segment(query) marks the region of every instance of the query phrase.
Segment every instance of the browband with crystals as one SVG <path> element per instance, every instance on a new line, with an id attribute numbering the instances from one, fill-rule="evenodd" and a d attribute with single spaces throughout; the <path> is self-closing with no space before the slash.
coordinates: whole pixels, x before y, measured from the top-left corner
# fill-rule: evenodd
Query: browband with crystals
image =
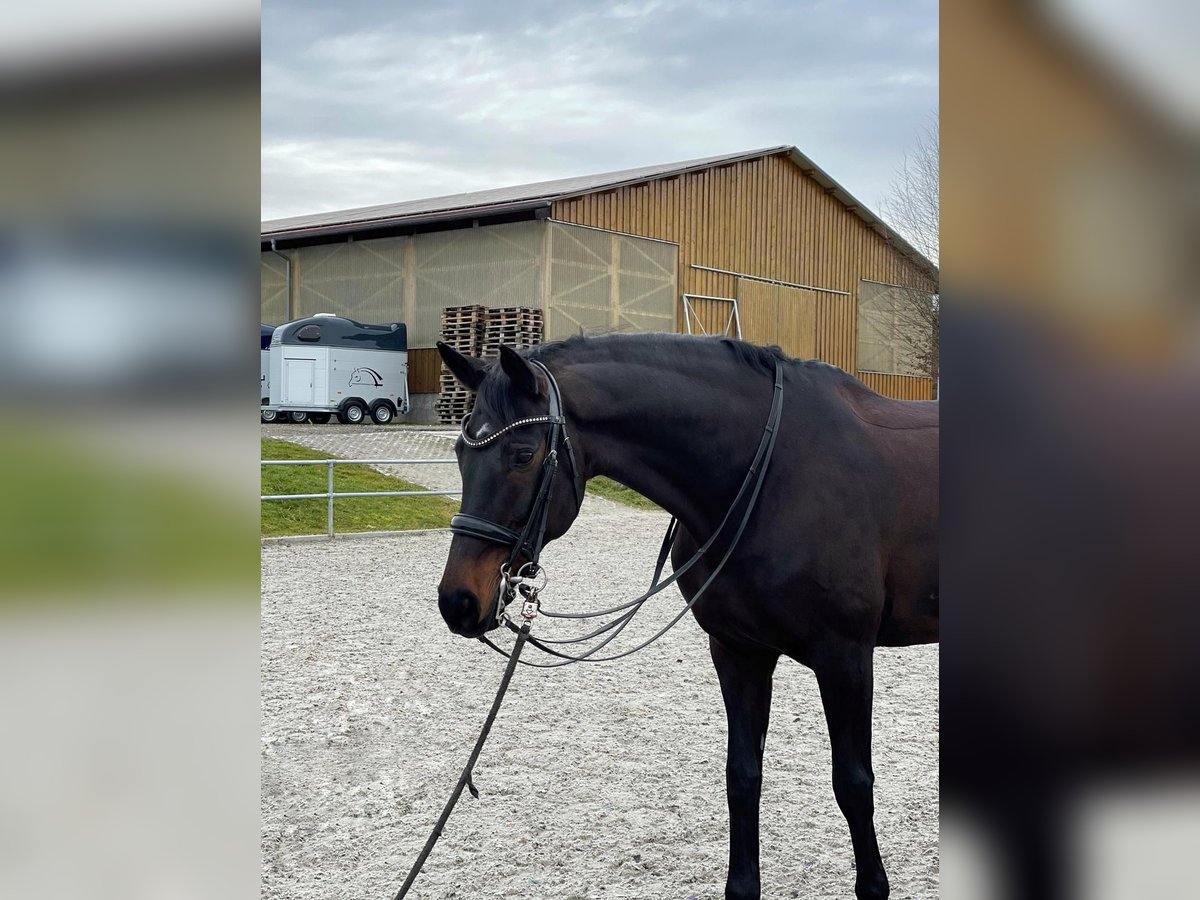
<path id="1" fill-rule="evenodd" d="M 481 439 L 472 439 L 467 432 L 467 427 L 471 414 L 469 413 L 463 417 L 461 424 L 461 436 L 465 444 L 472 448 L 478 448 L 486 445 L 513 429 L 538 424 L 554 424 L 561 425 L 565 424 L 565 419 L 561 416 L 543 415 L 517 420 L 497 431 Z"/>

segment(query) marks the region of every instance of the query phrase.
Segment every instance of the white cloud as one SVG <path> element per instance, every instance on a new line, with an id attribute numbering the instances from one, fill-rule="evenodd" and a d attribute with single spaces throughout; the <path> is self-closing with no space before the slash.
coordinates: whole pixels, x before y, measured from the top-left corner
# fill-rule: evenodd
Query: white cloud
<path id="1" fill-rule="evenodd" d="M 914 133 L 937 103 L 936 3 L 902 4 L 870 0 L 857 9 L 830 3 L 689 3 L 677 10 L 658 0 L 631 0 L 603 6 L 578 0 L 508 8 L 470 0 L 440 7 L 407 4 L 304 10 L 268 3 L 264 9 L 263 128 L 263 215 L 269 217 L 389 202 L 664 162 L 793 142 L 859 196 L 872 202 L 884 193 Z"/>

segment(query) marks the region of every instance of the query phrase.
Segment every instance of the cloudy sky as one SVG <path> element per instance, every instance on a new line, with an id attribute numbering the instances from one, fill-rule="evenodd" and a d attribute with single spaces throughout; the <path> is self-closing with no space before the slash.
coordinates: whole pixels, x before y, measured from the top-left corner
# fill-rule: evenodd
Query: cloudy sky
<path id="1" fill-rule="evenodd" d="M 937 3 L 930 0 L 805 0 L 630 0 L 623 2 L 572 0 L 264 0 L 262 18 L 262 212 L 264 219 L 391 202 L 669 162 L 781 144 L 794 144 L 867 205 L 877 209 L 906 151 L 937 105 Z"/>

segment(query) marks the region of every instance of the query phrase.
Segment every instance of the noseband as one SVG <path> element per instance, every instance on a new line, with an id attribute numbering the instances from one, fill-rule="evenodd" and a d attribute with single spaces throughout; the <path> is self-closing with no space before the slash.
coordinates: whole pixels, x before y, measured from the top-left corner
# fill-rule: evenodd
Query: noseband
<path id="1" fill-rule="evenodd" d="M 560 390 L 551 372 L 540 361 L 530 360 L 546 377 L 549 385 L 548 414 L 519 419 L 484 437 L 472 438 L 469 433 L 470 414 L 464 417 L 461 427 L 461 438 L 465 446 L 471 449 L 479 449 L 495 441 L 505 434 L 516 429 L 540 425 L 547 425 L 546 452 L 539 478 L 524 525 L 519 532 L 484 518 L 461 512 L 452 517 L 450 528 L 453 533 L 510 547 L 508 558 L 501 568 L 501 589 L 495 615 L 497 623 L 501 622 L 505 607 L 518 588 L 528 601 L 536 602 L 537 593 L 544 584 L 544 574 L 538 562 L 545 540 L 545 534 L 560 451 L 564 450 L 577 508 L 582 505 L 578 468 L 566 428 Z M 522 554 L 528 559 L 514 575 L 512 568 Z"/>

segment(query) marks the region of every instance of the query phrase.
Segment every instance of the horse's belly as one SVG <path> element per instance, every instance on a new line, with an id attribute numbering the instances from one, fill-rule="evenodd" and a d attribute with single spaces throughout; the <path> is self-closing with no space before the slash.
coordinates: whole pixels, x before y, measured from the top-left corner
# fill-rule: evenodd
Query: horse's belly
<path id="1" fill-rule="evenodd" d="M 905 597 L 896 603 L 890 599 L 886 602 L 876 642 L 878 646 L 901 646 L 937 642 L 939 638 L 939 590 L 934 585 L 917 593 Z"/>

